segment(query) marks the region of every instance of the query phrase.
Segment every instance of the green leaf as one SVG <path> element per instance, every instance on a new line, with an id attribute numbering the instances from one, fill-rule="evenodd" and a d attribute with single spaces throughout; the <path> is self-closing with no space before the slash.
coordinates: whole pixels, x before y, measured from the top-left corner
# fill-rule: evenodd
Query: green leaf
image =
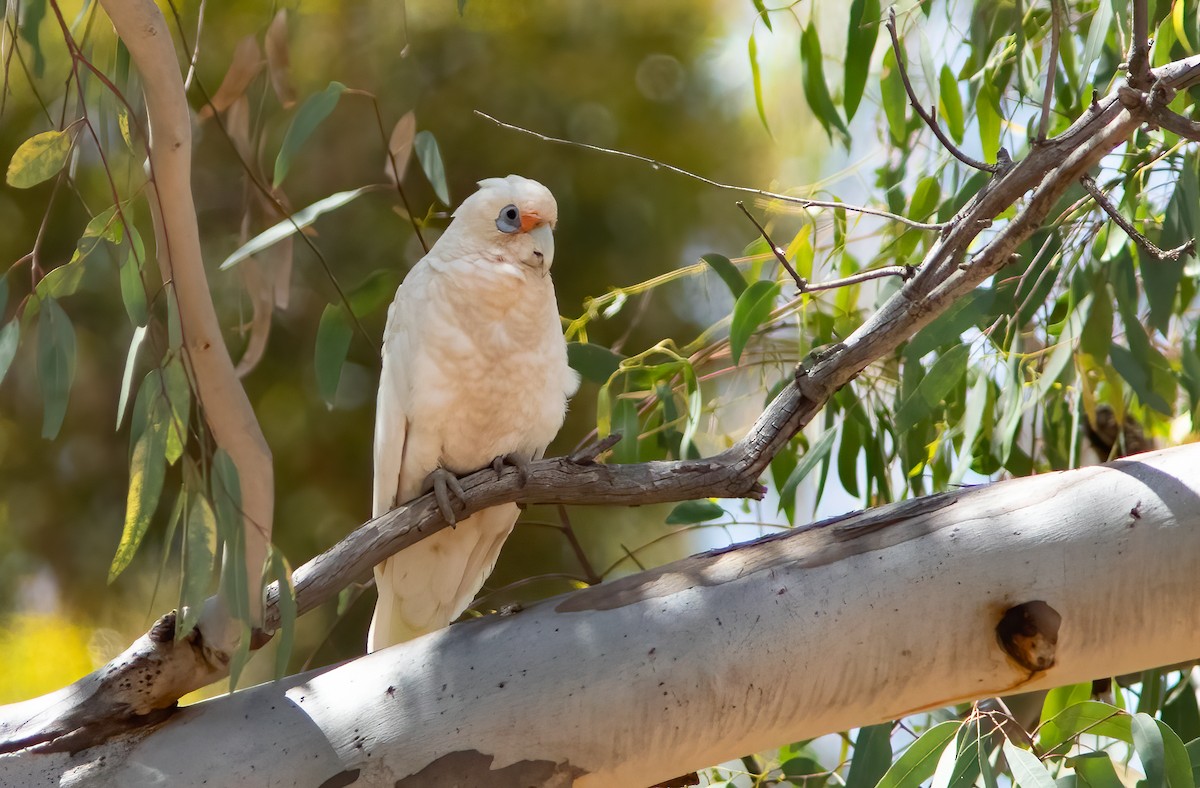
<path id="1" fill-rule="evenodd" d="M 692 524 L 715 519 L 725 515 L 725 510 L 712 499 L 701 499 L 700 500 L 686 501 L 676 505 L 666 517 L 665 523 L 671 525 Z"/>
<path id="2" fill-rule="evenodd" d="M 218 532 L 224 541 L 224 553 L 221 583 L 223 594 L 235 617 L 240 621 L 247 622 L 250 616 L 250 596 L 252 592 L 245 558 L 247 521 L 243 514 L 241 493 L 238 472 L 233 460 L 223 448 L 218 448 L 213 457 L 212 466 L 212 493 Z M 260 577 L 255 577 L 256 587 Z"/>
<path id="3" fill-rule="evenodd" d="M 219 266 L 219 270 L 226 270 L 312 224 L 322 215 L 345 205 L 367 192 L 378 190 L 379 186 L 369 185 L 354 190 L 339 192 L 316 202 L 299 211 L 256 236 L 227 257 Z"/>
<path id="4" fill-rule="evenodd" d="M 773 28 L 767 9 L 763 0 L 752 0 L 754 6 L 756 10 L 758 18 L 761 19 L 767 30 L 773 32 Z"/>
<path id="5" fill-rule="evenodd" d="M 943 400 L 965 376 L 966 364 L 970 349 L 968 345 L 962 344 L 953 347 L 947 352 L 940 356 L 909 397 L 902 403 L 895 416 L 895 425 L 898 432 L 903 433 L 912 429 L 941 406 Z"/>
<path id="6" fill-rule="evenodd" d="M 15 318 L 0 329 L 0 383 L 2 383 L 15 356 L 19 343 L 20 321 Z"/>
<path id="7" fill-rule="evenodd" d="M 185 368 L 180 356 L 174 356 L 162 369 L 162 378 L 165 392 L 171 414 L 171 418 L 167 435 L 166 455 L 168 462 L 173 466 L 182 455 L 187 442 L 191 405 L 191 390 Z"/>
<path id="8" fill-rule="evenodd" d="M 705 254 L 701 259 L 715 271 L 726 284 L 736 300 L 745 290 L 747 286 L 745 278 L 733 263 L 727 257 L 717 254 Z"/>
<path id="9" fill-rule="evenodd" d="M 1114 311 L 1107 285 L 1101 281 L 1096 283 L 1090 308 L 1080 338 L 1080 350 L 1091 355 L 1101 363 L 1108 358 L 1108 353 L 1112 342 Z"/>
<path id="10" fill-rule="evenodd" d="M 329 408 L 333 408 L 343 365 L 348 353 L 352 337 L 351 323 L 341 305 L 331 304 L 325 307 L 319 323 L 315 346 L 314 361 L 318 392 Z"/>
<path id="11" fill-rule="evenodd" d="M 44 408 L 42 438 L 54 440 L 60 430 L 66 411 L 75 368 L 76 354 L 75 332 L 69 318 L 55 299 L 45 300 L 39 317 L 37 365 Z"/>
<path id="12" fill-rule="evenodd" d="M 108 573 L 108 583 L 112 583 L 130 564 L 148 528 L 161 496 L 166 468 L 166 448 L 170 414 L 169 407 L 162 397 L 153 398 L 146 426 L 135 444 L 130 465 L 130 476 L 123 532 Z"/>
<path id="13" fill-rule="evenodd" d="M 979 374 L 974 384 L 968 392 L 963 416 L 960 422 L 963 432 L 961 448 L 956 460 L 956 464 L 948 480 L 950 485 L 960 484 L 971 465 L 976 440 L 981 432 L 990 389 L 990 382 L 987 375 Z"/>
<path id="14" fill-rule="evenodd" d="M 1116 773 L 1110 756 L 1105 752 L 1083 753 L 1068 759 L 1067 763 L 1074 769 L 1079 787 L 1084 788 L 1125 788 Z"/>
<path id="15" fill-rule="evenodd" d="M 1193 788 L 1196 784 L 1192 777 L 1192 767 L 1188 751 L 1182 740 L 1173 728 L 1161 720 L 1155 720 L 1164 743 L 1166 777 L 1169 788 Z"/>
<path id="16" fill-rule="evenodd" d="M 866 788 L 880 784 L 880 780 L 889 770 L 892 760 L 892 752 L 890 739 L 893 725 L 889 722 L 860 728 L 855 739 L 850 769 L 846 779 L 846 788 Z"/>
<path id="17" fill-rule="evenodd" d="M 1173 413 L 1170 404 L 1153 386 L 1152 371 L 1149 367 L 1152 359 L 1134 353 L 1120 344 L 1113 343 L 1110 348 L 1109 356 L 1113 367 L 1127 383 L 1143 404 L 1152 408 L 1165 415 L 1169 416 Z"/>
<path id="18" fill-rule="evenodd" d="M 1113 8 L 1111 0 L 1099 0 L 1095 13 L 1091 19 L 1089 30 L 1080 64 L 1081 69 L 1080 77 L 1087 80 L 1092 66 L 1099 59 L 1105 40 L 1112 26 Z"/>
<path id="19" fill-rule="evenodd" d="M 805 756 L 791 758 L 783 762 L 780 767 L 783 777 L 789 784 L 798 788 L 824 788 L 831 775 L 831 771 L 813 758 Z"/>
<path id="20" fill-rule="evenodd" d="M 946 123 L 948 131 L 955 142 L 961 144 L 963 140 L 965 128 L 963 106 L 956 79 L 948 65 L 943 65 L 939 75 L 939 109 L 942 118 Z"/>
<path id="21" fill-rule="evenodd" d="M 567 356 L 569 366 L 580 373 L 583 378 L 601 384 L 605 383 L 618 368 L 624 356 L 598 344 L 581 342 L 569 342 L 567 346 Z"/>
<path id="22" fill-rule="evenodd" d="M 1042 723 L 1038 730 L 1038 747 L 1041 752 L 1050 752 L 1083 732 L 1119 739 L 1128 743 L 1132 743 L 1131 729 L 1130 725 L 1131 717 L 1110 704 L 1089 700 L 1074 704 Z"/>
<path id="23" fill-rule="evenodd" d="M 347 89 L 345 85 L 335 81 L 329 84 L 325 90 L 308 98 L 296 113 L 285 135 L 275 162 L 273 186 L 277 187 L 283 182 L 290 168 L 292 160 L 320 123 L 332 112 L 341 96 Z"/>
<path id="24" fill-rule="evenodd" d="M 141 277 L 139 266 L 131 249 L 119 267 L 120 288 L 124 305 L 131 323 L 136 327 L 142 327 L 148 324 L 148 309 L 145 291 Z"/>
<path id="25" fill-rule="evenodd" d="M 1011 771 L 1014 783 L 1021 788 L 1056 788 L 1056 784 L 1053 778 L 1035 754 L 1018 747 L 1006 740 L 1003 745 L 1003 750 Z"/>
<path id="26" fill-rule="evenodd" d="M 71 150 L 71 135 L 64 131 L 50 130 L 33 136 L 22 143 L 14 153 L 8 167 L 6 178 L 8 184 L 16 188 L 28 188 L 43 182 L 56 175 L 64 165 Z"/>
<path id="27" fill-rule="evenodd" d="M 615 400 L 613 411 L 613 430 L 622 436 L 622 440 L 613 448 L 612 461 L 619 464 L 631 464 L 639 461 L 639 439 L 640 429 L 637 405 L 636 400 L 626 397 L 620 397 Z"/>
<path id="28" fill-rule="evenodd" d="M 40 44 L 39 35 L 39 27 L 45 15 L 46 4 L 45 0 L 29 0 L 21 4 L 20 21 L 20 37 L 29 43 L 33 54 L 33 70 L 35 77 L 40 79 L 44 74 L 45 60 Z"/>
<path id="29" fill-rule="evenodd" d="M 988 83 L 986 77 L 980 87 L 976 102 L 977 120 L 984 159 L 987 163 L 996 163 L 1000 145 L 1001 119 L 998 98 L 993 87 Z"/>
<path id="30" fill-rule="evenodd" d="M 1134 747 L 1145 771 L 1146 780 L 1140 783 L 1147 788 L 1166 788 L 1165 747 L 1162 735 L 1155 720 L 1146 713 L 1136 713 L 1133 718 L 1131 725 Z"/>
<path id="31" fill-rule="evenodd" d="M 757 53 L 757 45 L 755 36 L 752 32 L 748 42 L 748 56 L 751 72 L 753 89 L 756 107 L 761 122 L 765 130 L 770 134 L 770 129 L 766 116 L 760 69 Z"/>
<path id="32" fill-rule="evenodd" d="M 147 327 L 140 326 L 135 329 L 130 343 L 123 374 L 118 406 L 116 429 L 120 428 L 128 402 L 128 398 L 130 393 L 133 374 L 136 366 L 136 358 L 140 348 L 144 341 L 147 333 Z"/>
<path id="33" fill-rule="evenodd" d="M 424 130 L 417 133 L 414 139 L 414 149 L 423 171 L 439 200 L 446 205 L 450 205 L 450 197 L 446 179 L 444 166 L 437 141 L 431 131 Z"/>
<path id="34" fill-rule="evenodd" d="M 839 114 L 829 94 L 823 71 L 823 58 L 818 34 L 814 23 L 810 21 L 802 32 L 800 46 L 801 51 L 802 83 L 806 99 L 810 107 L 827 134 L 832 138 L 832 130 L 836 129 L 844 143 L 849 144 L 849 133 Z"/>
<path id="35" fill-rule="evenodd" d="M 879 33 L 880 5 L 879 0 L 853 0 L 850 8 L 845 63 L 843 97 L 843 104 L 847 121 L 853 118 L 860 103 L 866 84 L 873 52 Z"/>
<path id="36" fill-rule="evenodd" d="M 879 781 L 877 788 L 918 788 L 922 782 L 933 775 L 942 752 L 954 739 L 961 725 L 958 721 L 946 721 L 934 726 L 926 731 L 899 756 Z"/>
<path id="37" fill-rule="evenodd" d="M 293 650 L 297 615 L 297 606 L 294 587 L 292 583 L 292 569 L 285 556 L 276 546 L 272 545 L 270 555 L 271 571 L 279 586 L 278 606 L 280 617 L 279 635 L 275 657 L 275 679 L 280 679 L 287 675 L 288 660 Z"/>
<path id="38" fill-rule="evenodd" d="M 362 317 L 371 314 L 393 301 L 401 278 L 396 271 L 388 269 L 377 269 L 369 274 L 366 278 L 345 295 L 353 316 Z"/>
<path id="39" fill-rule="evenodd" d="M 907 95 L 899 71 L 894 52 L 890 47 L 883 56 L 883 69 L 881 81 L 881 99 L 886 119 L 888 123 L 889 135 L 893 143 L 898 146 L 903 146 L 907 138 Z"/>
<path id="40" fill-rule="evenodd" d="M 768 317 L 773 309 L 781 288 L 778 282 L 767 280 L 759 280 L 750 285 L 738 298 L 733 308 L 730 331 L 730 347 L 733 363 L 738 365 L 741 354 L 750 338 Z"/>
<path id="41" fill-rule="evenodd" d="M 910 202 L 910 218 L 922 220 L 928 217 L 936 211 L 941 201 L 940 185 L 937 178 L 933 176 L 926 176 L 919 181 L 914 189 Z"/>
<path id="42" fill-rule="evenodd" d="M 799 483 L 811 473 L 821 461 L 827 458 L 835 442 L 837 434 L 837 430 L 826 430 L 809 448 L 804 454 L 779 491 L 781 501 L 791 501 L 794 497 Z"/>
<path id="43" fill-rule="evenodd" d="M 179 608 L 180 622 L 176 629 L 176 641 L 191 632 L 201 613 L 204 601 L 208 597 L 217 549 L 217 523 L 212 507 L 202 494 L 192 493 L 185 527 L 183 549 L 183 575 Z"/>

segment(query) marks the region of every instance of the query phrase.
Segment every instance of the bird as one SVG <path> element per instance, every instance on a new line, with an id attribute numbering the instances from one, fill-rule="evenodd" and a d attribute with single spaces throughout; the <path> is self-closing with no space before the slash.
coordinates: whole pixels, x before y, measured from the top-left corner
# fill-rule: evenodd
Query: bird
<path id="1" fill-rule="evenodd" d="M 516 175 L 479 181 L 479 189 L 460 203 L 444 233 L 405 277 L 389 309 L 382 347 L 382 370 L 377 402 L 374 447 L 373 517 L 433 490 L 441 513 L 455 527 L 442 529 L 374 567 L 378 596 L 367 640 L 368 653 L 446 627 L 466 609 L 494 567 L 502 545 L 515 525 L 519 509 L 514 502 L 485 509 L 455 524 L 454 504 L 462 501 L 458 476 L 490 466 L 501 472 L 506 464 L 515 466 L 524 482 L 530 460 L 540 459 L 564 422 L 568 400 L 578 387 L 579 376 L 570 366 L 550 270 L 553 263 L 557 204 L 551 192 L 539 182 Z"/>

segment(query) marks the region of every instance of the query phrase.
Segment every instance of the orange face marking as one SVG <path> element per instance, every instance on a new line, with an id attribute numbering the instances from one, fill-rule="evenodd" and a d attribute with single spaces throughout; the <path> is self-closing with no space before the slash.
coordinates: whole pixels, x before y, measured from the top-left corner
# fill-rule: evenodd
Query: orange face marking
<path id="1" fill-rule="evenodd" d="M 531 230 L 543 221 L 537 212 L 522 212 L 521 217 L 520 232 L 527 232 Z"/>

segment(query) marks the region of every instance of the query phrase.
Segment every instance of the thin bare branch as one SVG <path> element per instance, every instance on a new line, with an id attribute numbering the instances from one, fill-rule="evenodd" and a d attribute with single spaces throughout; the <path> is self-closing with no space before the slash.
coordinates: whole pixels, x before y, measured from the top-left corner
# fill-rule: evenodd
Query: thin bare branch
<path id="1" fill-rule="evenodd" d="M 1193 239 L 1178 247 L 1170 250 L 1161 249 L 1135 228 L 1129 220 L 1121 214 L 1118 208 L 1099 187 L 1090 175 L 1085 175 L 1080 181 L 1084 188 L 1111 219 L 1133 240 L 1150 255 L 1158 260 L 1177 261 L 1184 256 L 1195 254 L 1195 240 Z"/>
<path id="2" fill-rule="evenodd" d="M 934 116 L 924 108 L 915 93 L 906 69 L 904 52 L 898 37 L 895 19 L 895 6 L 889 8 L 886 26 L 889 31 L 898 71 L 912 107 L 934 134 L 945 149 L 958 160 L 975 169 L 987 172 L 998 172 L 999 166 L 977 160 L 961 151 L 946 135 L 941 129 Z"/>
<path id="3" fill-rule="evenodd" d="M 1041 142 L 1045 140 L 1048 134 L 1054 93 L 1054 88 L 1057 71 L 1062 19 L 1060 4 L 1062 0 L 1051 0 L 1051 39 L 1047 62 L 1046 75 L 1037 140 Z"/>
<path id="4" fill-rule="evenodd" d="M 917 270 L 914 266 L 906 265 L 892 265 L 862 271 L 846 277 L 822 282 L 809 282 L 806 287 L 805 292 L 827 291 L 855 285 L 867 281 L 896 276 L 906 281 L 914 276 Z"/>
<path id="5" fill-rule="evenodd" d="M 775 244 L 764 227 L 748 210 L 742 201 L 737 201 L 736 205 L 754 225 L 778 261 L 793 279 L 801 292 L 805 292 L 807 284 L 806 280 L 795 269 L 787 259 L 785 250 Z"/>
<path id="6" fill-rule="evenodd" d="M 628 152 L 550 136 L 503 121 L 476 109 L 475 114 L 503 128 L 529 135 L 546 142 L 571 146 L 645 163 L 656 169 L 664 169 L 720 189 L 755 195 L 811 208 L 842 210 L 880 217 L 922 230 L 942 230 L 946 225 L 939 223 L 923 223 L 884 210 L 834 201 L 813 200 L 776 192 L 722 183 L 663 162 Z"/>
<path id="7" fill-rule="evenodd" d="M 1154 80 L 1149 61 L 1149 19 L 1148 0 L 1135 0 L 1132 4 L 1132 28 L 1130 48 L 1127 58 L 1128 68 L 1128 81 L 1131 86 L 1142 89 L 1149 88 Z"/>

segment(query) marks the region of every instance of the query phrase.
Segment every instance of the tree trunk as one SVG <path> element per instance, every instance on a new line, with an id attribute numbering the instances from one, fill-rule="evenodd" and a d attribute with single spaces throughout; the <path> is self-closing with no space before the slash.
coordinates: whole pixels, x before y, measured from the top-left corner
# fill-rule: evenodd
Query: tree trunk
<path id="1" fill-rule="evenodd" d="M 1190 445 L 1076 471 L 1041 475 L 914 500 L 819 523 L 736 547 L 716 550 L 537 605 L 520 613 L 468 622 L 340 666 L 262 686 L 182 710 L 164 724 L 76 754 L 23 754 L 0 757 L 0 784 L 103 782 L 124 785 L 644 786 L 752 751 L 958 702 L 1132 672 L 1200 656 L 1200 582 L 1200 445 Z"/>

